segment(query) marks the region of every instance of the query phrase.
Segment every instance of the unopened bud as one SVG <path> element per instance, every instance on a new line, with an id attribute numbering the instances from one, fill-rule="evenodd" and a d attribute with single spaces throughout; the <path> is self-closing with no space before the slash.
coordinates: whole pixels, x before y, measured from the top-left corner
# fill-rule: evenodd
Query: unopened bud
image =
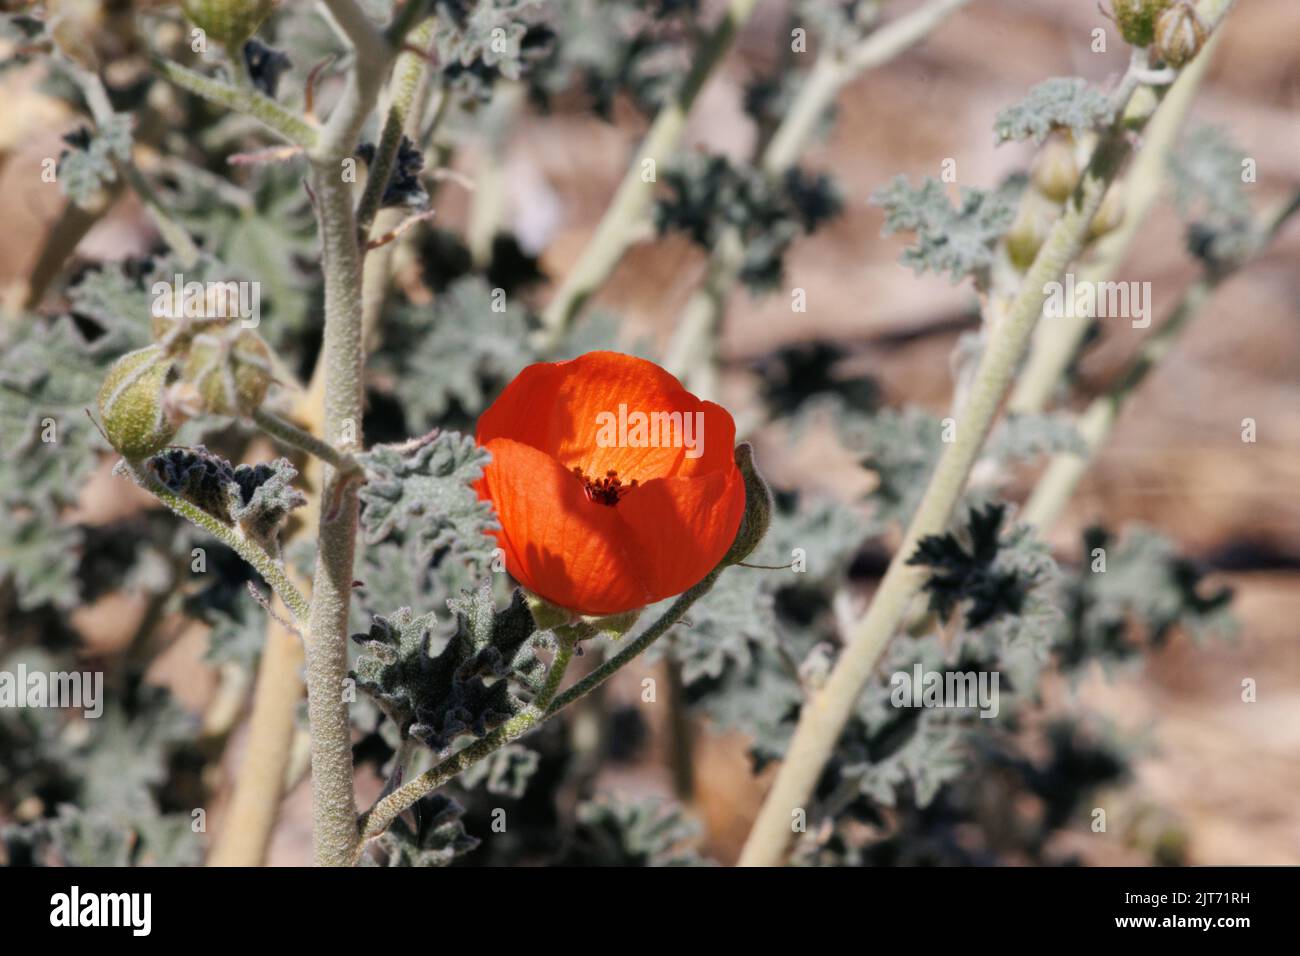
<path id="1" fill-rule="evenodd" d="M 1172 0 L 1112 0 L 1114 19 L 1125 41 L 1135 47 L 1147 47 L 1153 42 L 1157 17 L 1171 4 Z"/>
<path id="2" fill-rule="evenodd" d="M 1122 189 L 1117 182 L 1109 188 L 1097 213 L 1091 222 L 1088 233 L 1088 240 L 1093 241 L 1111 232 L 1120 226 L 1124 219 L 1125 211 L 1125 204 Z"/>
<path id="3" fill-rule="evenodd" d="M 1156 21 L 1155 42 L 1158 55 L 1170 67 L 1179 68 L 1194 58 L 1204 45 L 1206 33 L 1194 8 L 1188 2 L 1178 2 L 1163 12 Z"/>
<path id="4" fill-rule="evenodd" d="M 262 405 L 273 377 L 269 348 L 257 333 L 250 330 L 242 330 L 232 337 L 206 334 L 195 337 L 182 373 L 184 379 L 196 387 L 202 407 L 208 413 L 222 415 L 248 415 Z"/>
<path id="5" fill-rule="evenodd" d="M 165 447 L 175 433 L 175 426 L 165 413 L 164 393 L 174 373 L 174 362 L 157 346 L 149 346 L 121 356 L 111 368 L 99 392 L 98 404 L 104 430 L 112 446 L 129 461 L 138 461 L 157 453 Z"/>
<path id="6" fill-rule="evenodd" d="M 187 19 L 200 28 L 210 37 L 223 45 L 234 55 L 242 55 L 241 47 L 255 32 L 273 9 L 273 0 L 182 0 L 182 9 Z"/>
<path id="7" fill-rule="evenodd" d="M 1026 271 L 1032 264 L 1060 214 L 1060 205 L 1036 191 L 1027 191 L 1024 195 L 1016 218 L 1005 237 L 1007 255 L 1014 266 L 1021 271 Z"/>
<path id="8" fill-rule="evenodd" d="M 1072 194 L 1080 175 L 1073 142 L 1063 134 L 1056 134 L 1049 138 L 1035 159 L 1031 172 L 1031 179 L 1035 189 L 1045 197 L 1057 203 L 1063 203 Z"/>

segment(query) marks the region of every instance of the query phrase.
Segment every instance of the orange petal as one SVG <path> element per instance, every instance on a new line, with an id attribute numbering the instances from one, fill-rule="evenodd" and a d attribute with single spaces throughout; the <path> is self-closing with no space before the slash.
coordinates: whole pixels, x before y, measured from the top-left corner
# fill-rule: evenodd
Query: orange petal
<path id="1" fill-rule="evenodd" d="M 626 542 L 633 553 L 633 559 L 648 591 L 656 601 L 685 591 L 703 579 L 721 560 L 734 540 L 744 512 L 745 498 L 743 479 L 733 462 L 729 471 L 717 471 L 698 477 L 680 477 L 656 479 L 627 493 L 613 509 L 628 532 Z"/>
<path id="2" fill-rule="evenodd" d="M 592 502 L 578 479 L 549 455 L 520 442 L 498 437 L 485 445 L 492 457 L 479 484 L 480 495 L 493 501 L 501 527 L 496 536 L 506 555 L 506 568 L 522 586 L 557 605 L 585 614 L 614 614 L 651 603 L 629 550 L 625 528 L 618 522 L 617 508 Z"/>
<path id="3" fill-rule="evenodd" d="M 590 477 L 602 477 L 610 470 L 616 471 L 625 484 L 635 479 L 642 482 L 679 473 L 697 474 L 721 468 L 730 463 L 735 428 L 729 414 L 719 406 L 703 402 L 684 390 L 677 379 L 651 362 L 616 352 L 590 352 L 566 363 L 541 363 L 525 369 L 479 419 L 478 440 L 484 445 L 496 438 L 510 438 L 547 453 L 567 468 L 578 467 Z M 670 431 L 679 440 L 659 447 L 629 447 L 619 432 L 620 404 L 627 413 L 677 414 Z M 682 444 L 687 426 L 696 439 L 696 412 L 703 415 L 703 441 L 696 443 L 701 453 L 691 459 Z M 602 448 L 602 436 L 615 438 Z"/>

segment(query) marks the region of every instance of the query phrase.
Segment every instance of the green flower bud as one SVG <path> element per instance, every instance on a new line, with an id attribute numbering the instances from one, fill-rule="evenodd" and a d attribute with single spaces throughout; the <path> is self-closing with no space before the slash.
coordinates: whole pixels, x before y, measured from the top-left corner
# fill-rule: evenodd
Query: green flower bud
<path id="1" fill-rule="evenodd" d="M 1015 220 L 1005 236 L 1006 252 L 1012 264 L 1021 271 L 1027 270 L 1032 264 L 1060 213 L 1060 205 L 1036 191 L 1025 192 Z"/>
<path id="2" fill-rule="evenodd" d="M 242 330 L 232 337 L 209 334 L 195 336 L 182 372 L 183 378 L 197 389 L 200 405 L 205 412 L 221 415 L 248 415 L 262 405 L 273 377 L 269 348 L 257 333 L 250 330 Z"/>
<path id="3" fill-rule="evenodd" d="M 734 457 L 743 479 L 746 492 L 746 502 L 744 514 L 736 536 L 731 547 L 720 563 L 724 567 L 742 562 L 755 550 L 770 526 L 773 498 L 769 487 L 755 465 L 752 445 L 744 441 L 735 448 Z"/>
<path id="4" fill-rule="evenodd" d="M 1031 179 L 1035 189 L 1045 197 L 1057 203 L 1064 203 L 1073 191 L 1078 181 L 1080 172 L 1072 141 L 1062 133 L 1050 137 L 1035 159 L 1031 172 Z"/>
<path id="5" fill-rule="evenodd" d="M 1131 45 L 1138 47 L 1147 47 L 1153 42 L 1157 17 L 1171 4 L 1172 0 L 1112 0 L 1114 19 L 1125 41 Z"/>
<path id="6" fill-rule="evenodd" d="M 1158 55 L 1170 67 L 1179 68 L 1194 58 L 1204 45 L 1206 38 L 1206 33 L 1195 10 L 1189 3 L 1179 2 L 1164 11 L 1157 20 L 1155 31 L 1155 42 Z"/>
<path id="7" fill-rule="evenodd" d="M 202 29 L 209 37 L 225 46 L 234 55 L 242 55 L 241 47 L 256 31 L 273 9 L 273 0 L 182 0 L 182 8 L 185 15 L 194 25 Z"/>
<path id="8" fill-rule="evenodd" d="M 157 453 L 165 447 L 175 432 L 175 426 L 165 413 L 165 391 L 174 372 L 174 362 L 159 346 L 149 346 L 121 356 L 111 368 L 99 392 L 98 407 L 105 432 L 113 447 L 129 461 L 138 461 Z"/>

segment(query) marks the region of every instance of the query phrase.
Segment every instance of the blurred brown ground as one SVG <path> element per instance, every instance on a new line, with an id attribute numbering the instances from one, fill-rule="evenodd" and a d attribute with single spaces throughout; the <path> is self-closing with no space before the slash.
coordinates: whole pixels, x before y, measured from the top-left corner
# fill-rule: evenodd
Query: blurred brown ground
<path id="1" fill-rule="evenodd" d="M 1300 554 L 1300 230 L 1294 222 L 1262 259 L 1225 285 L 1134 400 L 1052 539 L 1065 548 L 1088 522 L 1150 522 L 1195 558 L 1244 553 L 1274 568 L 1214 576 L 1236 587 L 1241 633 L 1235 642 L 1197 646 L 1181 636 L 1134 673 L 1084 683 L 1080 699 L 1151 744 L 1132 785 L 1106 799 L 1112 820 L 1109 834 L 1080 833 L 1072 847 L 1094 862 L 1139 862 L 1142 822 L 1154 815 L 1181 821 L 1192 863 L 1300 863 Z M 846 214 L 789 256 L 787 284 L 807 289 L 809 312 L 793 316 L 782 294 L 758 302 L 738 291 L 728 310 L 724 349 L 731 360 L 752 358 L 784 343 L 822 336 L 853 346 L 892 404 L 911 402 L 942 411 L 951 392 L 948 358 L 956 333 L 940 332 L 900 342 L 883 339 L 968 314 L 971 291 L 935 277 L 917 278 L 896 262 L 901 240 L 880 237 L 881 214 L 866 197 L 896 173 L 936 176 L 943 158 L 956 158 L 959 183 L 984 186 L 1027 161 L 1025 148 L 993 146 L 993 114 L 1047 76 L 1075 73 L 1101 83 L 1121 72 L 1127 53 L 1112 31 L 1107 55 L 1089 52 L 1089 31 L 1103 23 L 1092 0 L 977 0 L 920 46 L 844 91 L 834 132 L 807 155 L 809 165 L 832 171 L 846 193 Z M 1300 3 L 1289 0 L 1239 2 L 1192 120 L 1222 124 L 1258 163 L 1257 209 L 1300 186 Z M 628 108 L 613 128 L 588 116 L 563 113 L 525 119 L 510 142 L 510 225 L 548 239 L 543 268 L 561 276 L 589 236 L 644 125 Z M 0 173 L 0 284 L 24 274 L 59 203 L 46 192 L 29 189 L 32 164 L 58 151 L 57 136 L 72 126 L 32 98 L 0 122 L 0 151 L 11 152 Z M 624 313 L 633 329 L 662 342 L 703 272 L 703 256 L 674 239 L 643 244 L 629 255 L 597 303 Z M 784 4 L 764 2 L 721 73 L 709 83 L 691 119 L 688 145 L 747 156 L 753 134 L 739 107 L 745 81 L 772 62 L 787 36 Z M 723 861 L 733 860 L 762 794 L 749 775 L 743 740 L 704 731 L 696 745 L 697 814 L 708 826 L 708 848 Z M 1164 202 L 1153 214 L 1120 277 L 1153 282 L 1157 324 L 1194 275 L 1173 210 Z M 762 458 L 779 480 L 852 492 L 864 479 L 814 441 L 791 451 L 776 435 L 759 435 Z M 126 202 L 79 249 L 88 259 L 116 259 L 148 247 L 138 208 Z M 301 785 L 288 800 L 271 862 L 301 862 L 307 857 L 309 796 Z M 1140 332 L 1117 327 L 1081 367 L 1086 389 L 1103 388 L 1139 342 Z M 610 786 L 669 792 L 662 727 L 643 768 L 601 781 Z M 180 651 L 160 669 L 198 707 L 209 684 L 196 655 Z M 465 221 L 464 194 L 447 189 L 438 221 L 455 229 Z M 751 380 L 735 374 L 724 383 L 725 400 L 736 409 L 750 403 Z M 632 696 L 651 664 L 621 674 L 610 695 Z M 1243 417 L 1258 421 L 1258 444 L 1239 441 Z M 476 152 L 472 143 L 458 155 L 457 166 L 472 177 Z M 1241 703 L 1241 680 L 1258 682 L 1258 703 Z"/>

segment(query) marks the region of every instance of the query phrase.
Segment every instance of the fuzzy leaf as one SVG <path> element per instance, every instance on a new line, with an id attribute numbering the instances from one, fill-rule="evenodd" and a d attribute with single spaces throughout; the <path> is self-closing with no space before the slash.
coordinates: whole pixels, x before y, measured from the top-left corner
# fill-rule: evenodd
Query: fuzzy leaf
<path id="1" fill-rule="evenodd" d="M 540 765 L 540 754 L 518 744 L 508 744 L 469 768 L 460 775 L 459 781 L 465 788 L 473 788 L 483 784 L 488 793 L 518 799 L 524 796 L 529 781 Z"/>
<path id="2" fill-rule="evenodd" d="M 93 134 L 86 127 L 64 137 L 70 148 L 61 153 L 57 169 L 57 180 L 64 193 L 79 206 L 86 206 L 101 188 L 117 180 L 114 160 L 129 161 L 132 141 L 131 118 L 128 114 L 116 114 Z"/>
<path id="3" fill-rule="evenodd" d="M 928 566 L 935 569 L 923 587 L 930 595 L 930 609 L 947 618 L 959 602 L 969 601 L 965 616 L 967 627 L 976 628 L 1004 614 L 1013 615 L 1020 613 L 1029 587 L 1034 583 L 1034 577 L 1020 568 L 1010 568 L 998 561 L 1000 549 L 999 531 L 1005 511 L 1003 505 L 989 504 L 983 510 L 971 509 L 965 526 L 960 532 L 926 536 L 919 541 L 915 553 L 908 558 L 907 564 Z"/>
<path id="4" fill-rule="evenodd" d="M 385 350 L 385 358 L 396 379 L 396 390 L 410 429 L 432 428 L 455 406 L 472 417 L 484 409 L 491 398 L 536 356 L 528 346 L 529 327 L 525 311 L 513 300 L 506 300 L 479 277 L 467 277 L 454 282 L 437 300 L 433 308 L 409 308 L 399 315 L 393 346 Z"/>
<path id="5" fill-rule="evenodd" d="M 306 504 L 306 497 L 290 485 L 298 473 L 288 460 L 282 458 L 270 463 L 234 466 L 200 446 L 192 448 L 172 448 L 147 460 L 146 468 L 162 485 L 228 525 L 238 525 L 246 534 L 265 547 L 273 544 L 278 531 L 293 509 Z"/>
<path id="6" fill-rule="evenodd" d="M 0 526 L 0 582 L 11 582 L 16 593 L 17 606 L 25 611 L 47 604 L 66 610 L 76 606 L 80 595 L 80 585 L 77 576 L 80 549 L 83 537 L 80 529 L 61 524 L 53 511 L 43 506 L 33 510 L 11 510 Z"/>
<path id="7" fill-rule="evenodd" d="M 935 718 L 933 711 L 923 711 L 917 721 L 915 728 L 904 744 L 888 756 L 878 761 L 847 765 L 841 770 L 844 776 L 856 780 L 861 793 L 881 805 L 891 807 L 896 805 L 900 788 L 909 783 L 917 805 L 923 807 L 931 802 L 944 784 L 958 778 L 966 767 L 961 752 L 962 729 Z"/>
<path id="8" fill-rule="evenodd" d="M 563 861 L 563 865 L 656 867 L 705 865 L 706 861 L 690 845 L 698 836 L 700 827 L 684 817 L 680 806 L 651 798 L 635 800 L 603 795 L 578 805 L 577 823 L 570 847 Z"/>
<path id="9" fill-rule="evenodd" d="M 368 544 L 381 542 L 398 532 L 417 549 L 416 554 L 424 561 L 440 553 L 486 567 L 496 543 L 488 534 L 497 527 L 490 504 L 480 501 L 473 487 L 489 457 L 470 437 L 453 432 L 437 432 L 403 444 L 377 446 L 358 458 L 367 471 L 368 481 L 359 493 L 364 506 L 361 519 Z"/>
<path id="10" fill-rule="evenodd" d="M 407 607 L 387 617 L 375 617 L 367 635 L 352 636 L 368 652 L 359 659 L 353 675 L 361 688 L 371 695 L 404 735 L 415 736 L 436 751 L 450 746 L 462 733 L 482 737 L 519 710 L 519 703 L 511 690 L 510 677 L 523 677 L 537 665 L 535 657 L 520 652 L 533 635 L 533 620 L 521 592 L 516 591 L 509 607 L 497 610 L 488 586 L 447 602 L 456 615 L 456 629 L 436 656 L 432 651 L 434 615 L 417 616 Z"/>
<path id="11" fill-rule="evenodd" d="M 442 867 L 450 865 L 455 859 L 476 849 L 481 841 L 466 833 L 462 820 L 464 808 L 454 800 L 444 795 L 435 793 L 420 800 L 414 809 L 418 825 L 414 829 L 400 816 L 377 841 L 386 854 L 385 865 L 391 867 Z"/>
<path id="12" fill-rule="evenodd" d="M 1076 135 L 1110 122 L 1113 112 L 1107 97 L 1079 77 L 1059 77 L 1047 80 L 1033 87 L 1022 102 L 998 112 L 994 128 L 999 142 L 1030 139 L 1040 145 L 1054 129 L 1069 129 Z"/>
<path id="13" fill-rule="evenodd" d="M 960 204 L 956 208 L 950 203 L 945 185 L 929 176 L 914 190 L 905 175 L 899 175 L 887 186 L 872 193 L 871 202 L 884 208 L 887 216 L 882 232 L 887 235 L 900 231 L 915 232 L 915 244 L 905 249 L 901 261 L 917 272 L 947 273 L 954 283 L 968 274 L 987 269 L 992 264 L 994 244 L 1006 231 L 1014 218 L 1020 183 L 1014 180 L 990 192 L 962 187 Z"/>

